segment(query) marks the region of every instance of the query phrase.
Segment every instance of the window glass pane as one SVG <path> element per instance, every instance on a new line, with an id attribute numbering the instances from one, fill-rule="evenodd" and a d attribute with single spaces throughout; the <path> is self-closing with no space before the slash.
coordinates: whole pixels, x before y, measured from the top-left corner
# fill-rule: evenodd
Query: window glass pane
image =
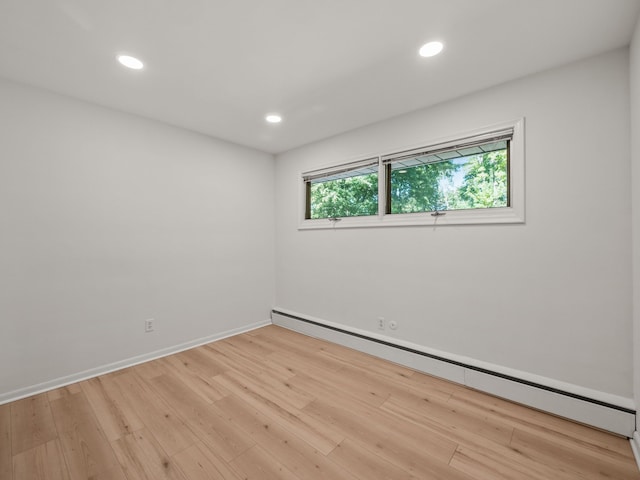
<path id="1" fill-rule="evenodd" d="M 337 175 L 330 175 L 321 179 L 315 179 L 307 184 L 307 188 L 311 190 L 308 195 L 310 203 L 310 219 L 374 215 L 378 215 L 378 179 L 377 166 L 373 167 L 364 168 Z"/>
<path id="2" fill-rule="evenodd" d="M 403 159 L 390 163 L 390 213 L 410 213 L 430 211 L 508 207 L 508 173 L 507 156 L 508 142 L 503 141 L 481 146 L 481 153 L 468 155 L 470 149 L 449 151 L 440 153 Z"/>

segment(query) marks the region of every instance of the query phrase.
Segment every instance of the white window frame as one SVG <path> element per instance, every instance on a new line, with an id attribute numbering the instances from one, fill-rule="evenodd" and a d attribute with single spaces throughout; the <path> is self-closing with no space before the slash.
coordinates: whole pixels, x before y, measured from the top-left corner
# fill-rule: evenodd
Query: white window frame
<path id="1" fill-rule="evenodd" d="M 374 155 L 364 156 L 354 160 L 324 167 L 313 171 L 300 173 L 300 203 L 299 230 L 379 227 L 426 226 L 501 224 L 516 224 L 525 222 L 525 154 L 524 117 L 516 120 L 493 125 L 472 131 L 466 132 L 404 148 L 390 150 Z M 453 142 L 470 137 L 479 136 L 506 129 L 513 129 L 513 136 L 510 142 L 509 161 L 509 193 L 510 205 L 505 207 L 442 211 L 442 215 L 433 216 L 433 212 L 385 214 L 386 197 L 385 178 L 386 173 L 382 158 L 401 152 L 415 150 Z M 303 178 L 316 171 L 338 169 L 344 165 L 371 158 L 378 157 L 378 215 L 351 217 L 342 217 L 338 219 L 305 219 L 306 199 L 306 187 Z"/>

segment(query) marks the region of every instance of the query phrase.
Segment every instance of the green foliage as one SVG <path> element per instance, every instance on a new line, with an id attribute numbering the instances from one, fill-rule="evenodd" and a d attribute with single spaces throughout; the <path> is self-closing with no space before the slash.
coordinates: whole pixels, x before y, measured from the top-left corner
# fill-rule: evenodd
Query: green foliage
<path id="1" fill-rule="evenodd" d="M 378 214 L 378 174 L 373 174 L 364 175 L 312 184 L 311 189 L 311 219 L 323 218 L 374 215 Z"/>
<path id="2" fill-rule="evenodd" d="M 443 210 L 469 209 L 503 207 L 508 206 L 507 163 L 506 149 L 463 158 L 403 168 L 393 169 L 391 173 L 391 213 L 410 213 Z M 311 184 L 311 219 L 323 218 L 374 215 L 378 214 L 378 174 L 369 174 Z"/>
<path id="3" fill-rule="evenodd" d="M 440 210 L 444 210 L 447 208 L 445 196 L 441 186 L 442 180 L 451 179 L 458 167 L 451 162 L 440 162 L 421 165 L 404 169 L 392 170 L 391 175 L 391 213 L 409 213 Z"/>
<path id="4" fill-rule="evenodd" d="M 505 207 L 508 203 L 507 168 L 507 159 L 506 150 L 501 150 L 471 157 L 470 161 L 464 165 L 464 182 L 452 199 L 452 204 L 457 208 L 484 208 Z"/>

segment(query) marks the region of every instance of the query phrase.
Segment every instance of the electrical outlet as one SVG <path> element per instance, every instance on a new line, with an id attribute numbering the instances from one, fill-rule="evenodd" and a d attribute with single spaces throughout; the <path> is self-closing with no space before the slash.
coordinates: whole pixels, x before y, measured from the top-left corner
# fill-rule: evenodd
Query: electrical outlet
<path id="1" fill-rule="evenodd" d="M 392 320 L 388 322 L 389 328 L 392 330 L 396 330 L 398 327 L 398 325 L 396 321 Z"/>
<path id="2" fill-rule="evenodd" d="M 153 332 L 154 330 L 154 319 L 149 319 L 145 320 L 145 333 Z"/>
<path id="3" fill-rule="evenodd" d="M 378 329 L 380 330 L 384 330 L 385 328 L 385 321 L 384 317 L 378 317 Z"/>

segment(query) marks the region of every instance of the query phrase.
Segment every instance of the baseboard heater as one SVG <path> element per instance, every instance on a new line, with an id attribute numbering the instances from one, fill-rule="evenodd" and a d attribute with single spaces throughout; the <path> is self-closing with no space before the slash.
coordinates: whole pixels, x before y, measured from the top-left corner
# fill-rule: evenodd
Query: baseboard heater
<path id="1" fill-rule="evenodd" d="M 439 377 L 500 397 L 579 422 L 631 438 L 635 429 L 635 410 L 630 408 L 566 391 L 556 388 L 429 353 L 371 336 L 306 318 L 292 313 L 274 309 L 271 314 L 273 324 L 364 352 L 425 373 Z"/>

